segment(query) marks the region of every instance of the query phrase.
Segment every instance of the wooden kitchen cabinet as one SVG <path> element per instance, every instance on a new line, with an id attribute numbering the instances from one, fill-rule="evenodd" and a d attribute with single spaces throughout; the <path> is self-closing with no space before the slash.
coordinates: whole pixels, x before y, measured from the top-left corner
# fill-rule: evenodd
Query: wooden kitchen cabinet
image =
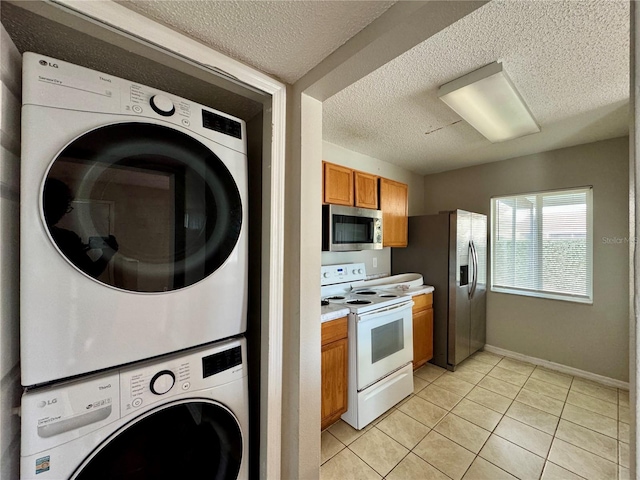
<path id="1" fill-rule="evenodd" d="M 339 319 L 323 323 L 322 328 L 321 371 L 321 430 L 325 429 L 340 419 L 341 415 L 347 411 L 348 405 L 347 387 L 348 381 L 348 349 L 347 326 L 347 316 Z"/>
<path id="2" fill-rule="evenodd" d="M 355 170 L 342 166 L 324 162 L 323 165 L 323 202 L 329 204 L 333 204 L 365 208 L 378 209 L 378 177 L 375 175 Z"/>
<path id="3" fill-rule="evenodd" d="M 383 247 L 406 247 L 408 243 L 408 185 L 384 178 L 380 178 L 380 208 L 383 214 Z"/>
<path id="4" fill-rule="evenodd" d="M 338 165 L 324 162 L 324 172 L 323 199 L 324 203 L 350 206 L 354 206 L 354 173 L 352 169 Z"/>
<path id="5" fill-rule="evenodd" d="M 358 171 L 354 171 L 355 192 L 354 190 L 355 206 L 357 207 L 374 209 L 378 209 L 378 176 Z"/>
<path id="6" fill-rule="evenodd" d="M 413 348 L 414 352 L 413 361 L 413 369 L 415 370 L 423 365 L 429 360 L 433 358 L 433 294 L 430 293 L 413 296 L 414 305 L 412 310 L 413 318 Z"/>

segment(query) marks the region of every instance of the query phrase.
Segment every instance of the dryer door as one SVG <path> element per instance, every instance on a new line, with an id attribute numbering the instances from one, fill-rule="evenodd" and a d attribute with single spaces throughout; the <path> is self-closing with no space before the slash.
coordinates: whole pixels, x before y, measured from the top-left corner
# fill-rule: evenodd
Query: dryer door
<path id="1" fill-rule="evenodd" d="M 217 270 L 233 252 L 241 233 L 243 214 L 241 195 L 231 173 L 222 160 L 201 142 L 177 130 L 159 125 L 140 123 L 118 123 L 98 128 L 79 137 L 64 148 L 50 166 L 43 188 L 42 213 L 50 237 L 61 254 L 76 268 L 98 281 L 119 289 L 138 292 L 164 292 L 183 288 L 198 282 Z"/>
<path id="2" fill-rule="evenodd" d="M 124 427 L 94 452 L 70 478 L 77 480 L 151 480 L 168 479 L 230 480 L 237 479 L 243 458 L 243 436 L 237 419 L 228 409 L 218 403 L 204 400 L 193 400 L 163 406 L 140 417 Z"/>

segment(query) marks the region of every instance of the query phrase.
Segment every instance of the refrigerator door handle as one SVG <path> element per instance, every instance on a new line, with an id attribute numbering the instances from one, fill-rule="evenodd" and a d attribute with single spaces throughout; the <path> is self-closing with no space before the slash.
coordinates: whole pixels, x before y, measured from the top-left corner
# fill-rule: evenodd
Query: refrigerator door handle
<path id="1" fill-rule="evenodd" d="M 473 271 L 471 278 L 471 281 L 468 282 L 468 298 L 471 299 L 473 295 L 473 279 L 475 275 L 475 267 L 473 253 L 473 246 L 472 241 L 469 241 L 468 246 L 468 254 L 469 262 Z"/>
<path id="2" fill-rule="evenodd" d="M 478 256 L 476 248 L 472 239 L 470 243 L 473 259 L 473 281 L 471 289 L 470 298 L 474 297 L 477 286 L 478 276 Z"/>

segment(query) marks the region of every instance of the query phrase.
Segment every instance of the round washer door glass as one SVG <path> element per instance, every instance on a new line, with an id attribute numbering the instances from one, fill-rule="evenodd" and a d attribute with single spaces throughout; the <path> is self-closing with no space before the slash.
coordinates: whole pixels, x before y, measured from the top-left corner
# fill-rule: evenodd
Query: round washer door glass
<path id="1" fill-rule="evenodd" d="M 241 466 L 243 450 L 242 434 L 236 418 L 225 408 L 218 404 L 192 401 L 160 409 L 127 427 L 96 452 L 71 478 L 77 480 L 156 480 L 165 479 L 232 480 L 237 478 Z"/>
<path id="2" fill-rule="evenodd" d="M 139 123 L 120 123 L 98 128 L 83 135 L 68 145 L 53 162 L 45 180 L 42 204 L 45 222 L 51 237 L 59 250 L 71 264 L 99 282 L 124 290 L 139 292 L 164 292 L 179 289 L 196 283 L 212 273 L 222 265 L 233 251 L 240 235 L 242 224 L 242 200 L 233 177 L 219 157 L 197 140 L 176 130 L 159 125 Z"/>

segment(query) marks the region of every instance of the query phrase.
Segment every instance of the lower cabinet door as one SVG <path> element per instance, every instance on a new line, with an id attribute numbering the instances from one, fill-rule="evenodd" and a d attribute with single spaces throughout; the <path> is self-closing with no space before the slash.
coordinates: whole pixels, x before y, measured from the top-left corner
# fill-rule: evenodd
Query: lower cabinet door
<path id="1" fill-rule="evenodd" d="M 429 308 L 413 314 L 413 352 L 414 350 L 413 366 L 414 370 L 425 364 L 429 360 L 433 357 L 433 309 Z"/>
<path id="2" fill-rule="evenodd" d="M 340 340 L 326 344 L 322 348 L 322 375 L 321 428 L 324 429 L 339 419 L 342 414 L 346 411 L 348 406 L 347 387 L 348 380 L 347 376 L 348 370 L 348 340 L 345 338 Z"/>

